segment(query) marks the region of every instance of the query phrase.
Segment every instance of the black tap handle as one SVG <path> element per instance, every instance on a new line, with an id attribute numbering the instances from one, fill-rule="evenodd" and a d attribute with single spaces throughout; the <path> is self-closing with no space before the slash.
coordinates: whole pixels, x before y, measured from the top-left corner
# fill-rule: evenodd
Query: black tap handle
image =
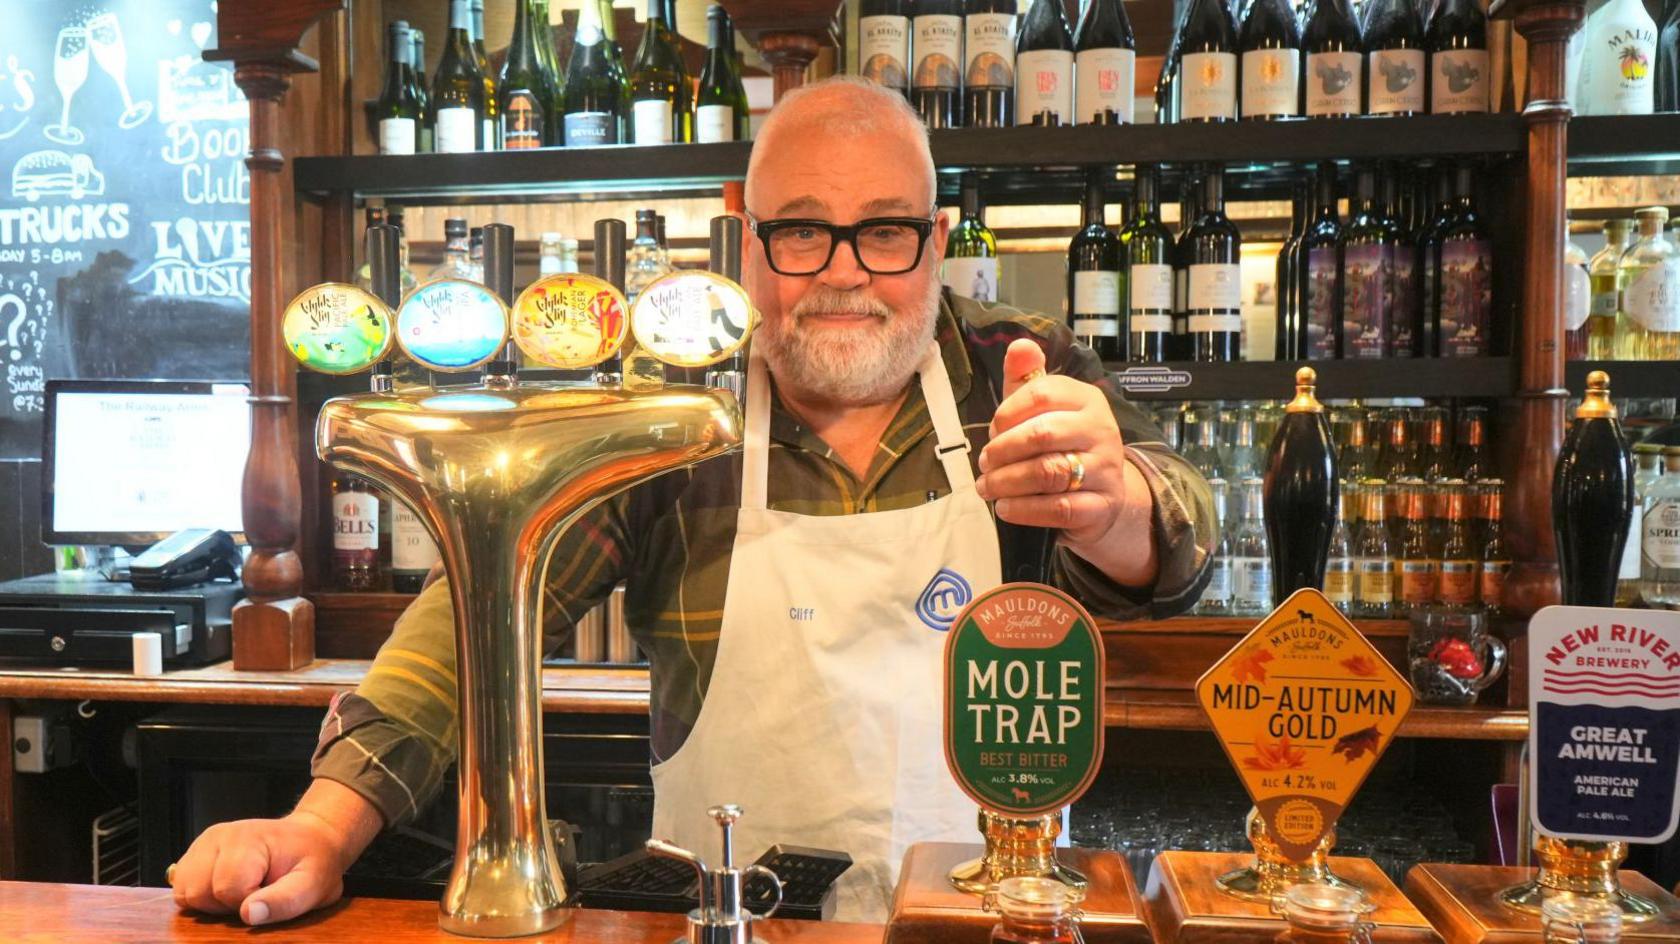
<path id="1" fill-rule="evenodd" d="M 511 306 L 514 300 L 514 226 L 491 222 L 483 227 L 483 260 L 485 285 L 507 305 Z M 517 375 L 519 356 L 517 346 L 510 339 L 496 358 L 483 367 L 483 377 L 509 378 Z"/>

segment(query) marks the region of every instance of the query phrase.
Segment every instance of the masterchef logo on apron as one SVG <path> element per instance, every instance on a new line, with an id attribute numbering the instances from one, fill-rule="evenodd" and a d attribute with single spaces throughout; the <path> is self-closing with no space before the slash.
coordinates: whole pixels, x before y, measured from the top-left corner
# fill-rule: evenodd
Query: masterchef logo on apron
<path id="1" fill-rule="evenodd" d="M 948 631 L 957 615 L 973 597 L 972 587 L 961 575 L 948 568 L 942 568 L 930 581 L 918 597 L 915 608 L 917 617 L 932 630 L 943 632 Z"/>

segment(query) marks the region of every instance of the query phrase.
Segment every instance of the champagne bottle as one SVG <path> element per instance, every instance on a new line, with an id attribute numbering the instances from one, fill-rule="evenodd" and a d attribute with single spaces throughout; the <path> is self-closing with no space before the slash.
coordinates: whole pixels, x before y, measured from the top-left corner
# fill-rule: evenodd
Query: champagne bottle
<path id="1" fill-rule="evenodd" d="M 1639 209 L 1635 214 L 1639 227 L 1639 236 L 1618 261 L 1617 278 L 1621 288 L 1621 306 L 1616 342 L 1618 355 L 1622 360 L 1680 360 L 1680 248 L 1663 234 L 1668 215 L 1666 207 Z"/>
<path id="2" fill-rule="evenodd" d="M 961 214 L 958 224 L 950 231 L 941 272 L 942 284 L 955 294 L 989 302 L 997 301 L 999 290 L 998 253 L 995 235 L 984 223 L 978 175 L 966 172 L 961 179 Z"/>
<path id="3" fill-rule="evenodd" d="M 1296 370 L 1296 397 L 1289 403 L 1268 450 L 1264 475 L 1265 520 L 1271 554 L 1273 587 L 1272 606 L 1280 605 L 1287 596 L 1304 587 L 1324 587 L 1326 566 L 1337 515 L 1339 485 L 1336 455 L 1327 416 L 1315 395 L 1316 372 L 1308 366 Z"/>
<path id="4" fill-rule="evenodd" d="M 1359 24 L 1347 0 L 1313 0 L 1303 31 L 1302 41 L 1305 52 L 1306 86 L 1306 114 L 1310 117 L 1348 117 L 1362 114 L 1363 103 L 1362 86 L 1364 49 Z"/>
<path id="5" fill-rule="evenodd" d="M 1188 122 L 1220 122 L 1237 120 L 1238 111 L 1238 44 L 1237 33 L 1230 9 L 1223 0 L 1189 0 L 1178 36 L 1175 40 L 1178 52 L 1176 84 L 1177 120 Z"/>
<path id="6" fill-rule="evenodd" d="M 484 25 L 484 0 L 470 0 L 471 5 L 469 19 L 474 66 L 483 85 L 485 107 L 481 121 L 483 140 L 480 150 L 496 150 L 501 146 L 496 133 L 499 129 L 498 116 L 499 97 L 495 78 L 491 70 L 485 46 Z"/>
<path id="7" fill-rule="evenodd" d="M 516 7 L 514 30 L 498 83 L 500 135 L 503 149 L 527 149 L 541 147 L 550 139 L 552 120 L 548 83 L 544 76 L 534 0 L 520 0 Z"/>
<path id="8" fill-rule="evenodd" d="M 1189 333 L 1193 340 L 1195 360 L 1205 362 L 1230 362 L 1241 360 L 1242 321 L 1240 261 L 1241 238 L 1237 226 L 1225 215 L 1222 170 L 1216 167 L 1208 171 L 1202 182 L 1202 204 L 1200 214 L 1188 232 L 1189 250 L 1187 281 L 1187 308 Z"/>
<path id="9" fill-rule="evenodd" d="M 1032 0 L 1016 39 L 1017 84 L 1016 89 L 1015 123 L 1054 126 L 1073 123 L 1074 45 L 1060 0 Z"/>
<path id="10" fill-rule="evenodd" d="M 599 5 L 586 1 L 581 7 L 564 89 L 563 127 L 564 145 L 569 147 L 617 144 L 623 140 L 626 104 L 628 92 L 618 58 L 616 44 L 604 32 Z"/>
<path id="11" fill-rule="evenodd" d="M 1302 237 L 1300 254 L 1299 291 L 1306 359 L 1317 360 L 1344 356 L 1341 319 L 1340 319 L 1343 276 L 1340 255 L 1343 232 L 1338 213 L 1336 167 L 1333 162 L 1323 162 L 1318 167 L 1314 185 L 1314 213 Z"/>
<path id="12" fill-rule="evenodd" d="M 962 126 L 961 107 L 962 102 L 961 73 L 963 31 L 962 0 L 912 0 L 912 53 L 914 64 L 911 75 L 911 101 L 930 129 L 954 128 Z"/>
<path id="13" fill-rule="evenodd" d="M 1608 374 L 1594 370 L 1588 375 L 1585 395 L 1565 438 L 1554 472 L 1551 503 L 1554 535 L 1562 584 L 1562 602 L 1567 605 L 1610 606 L 1614 604 L 1617 576 L 1632 510 L 1634 496 L 1633 467 L 1610 394 Z"/>
<path id="14" fill-rule="evenodd" d="M 1075 92 L 1074 122 L 1081 124 L 1129 124 L 1133 122 L 1134 106 L 1135 38 L 1121 0 L 1085 0 L 1074 34 L 1075 64 L 1074 88 Z"/>
<path id="15" fill-rule="evenodd" d="M 1375 171 L 1369 167 L 1358 170 L 1356 180 L 1356 201 L 1340 244 L 1342 357 L 1352 359 L 1384 358 L 1391 353 L 1391 321 L 1393 249 L 1378 197 Z"/>
<path id="16" fill-rule="evenodd" d="M 563 108 L 563 68 L 559 65 L 554 33 L 550 18 L 551 0 L 531 0 L 531 11 L 533 16 L 539 60 L 548 106 L 549 123 L 546 128 L 544 145 L 555 146 L 562 143 L 562 134 L 559 126 Z"/>
<path id="17" fill-rule="evenodd" d="M 1292 190 L 1291 227 L 1277 257 L 1275 289 L 1277 301 L 1274 357 L 1278 360 L 1303 360 L 1307 358 L 1307 334 L 1300 304 L 1300 282 L 1301 246 L 1308 220 L 1312 213 L 1311 188 L 1296 180 Z"/>
<path id="18" fill-rule="evenodd" d="M 1374 115 L 1419 115 L 1427 112 L 1428 56 L 1424 46 L 1424 25 L 1416 0 L 1370 0 L 1365 9 L 1364 36 L 1366 51 L 1366 80 L 1369 100 L 1368 113 Z"/>
<path id="19" fill-rule="evenodd" d="M 909 14 L 910 0 L 862 0 L 859 13 L 859 71 L 862 76 L 878 84 L 909 94 L 910 28 Z"/>
<path id="20" fill-rule="evenodd" d="M 1082 229 L 1073 237 L 1068 250 L 1068 293 L 1070 324 L 1077 339 L 1091 347 L 1104 361 L 1122 358 L 1120 331 L 1120 240 L 1105 224 L 1105 197 L 1102 179 L 1094 173 L 1087 181 L 1082 208 Z"/>
<path id="21" fill-rule="evenodd" d="M 413 46 L 407 21 L 395 20 L 387 28 L 388 59 L 381 95 L 376 105 L 380 154 L 403 155 L 416 153 L 419 141 L 419 130 L 424 115 L 420 101 L 414 96 L 413 71 Z"/>
<path id="22" fill-rule="evenodd" d="M 463 153 L 486 149 L 488 144 L 483 130 L 487 114 L 483 79 L 477 68 L 469 32 L 470 16 L 470 0 L 451 0 L 449 33 L 432 83 L 429 119 L 433 129 L 434 149 L 440 153 Z"/>
<path id="23" fill-rule="evenodd" d="M 1490 65 L 1487 47 L 1487 17 L 1477 0 L 1440 0 L 1428 22 L 1425 44 L 1430 54 L 1430 112 L 1437 114 L 1487 112 L 1490 106 Z"/>
<path id="24" fill-rule="evenodd" d="M 1454 171 L 1454 198 L 1452 210 L 1436 233 L 1436 240 L 1432 248 L 1433 257 L 1425 265 L 1434 270 L 1433 285 L 1438 297 L 1433 314 L 1436 320 L 1435 333 L 1441 357 L 1477 357 L 1489 354 L 1492 305 L 1493 264 L 1490 238 L 1474 206 L 1474 176 L 1471 167 L 1461 166 Z"/>
<path id="25" fill-rule="evenodd" d="M 642 146 L 687 142 L 692 120 L 688 97 L 688 80 L 679 51 L 665 19 L 663 0 L 648 0 L 646 22 L 631 78 L 631 142 Z"/>
<path id="26" fill-rule="evenodd" d="M 701 74 L 695 114 L 695 140 L 701 143 L 745 140 L 749 137 L 750 111 L 743 83 L 735 63 L 733 31 L 729 16 L 723 5 L 714 3 L 708 9 L 708 52 Z"/>
<path id="27" fill-rule="evenodd" d="M 1173 259 L 1175 244 L 1172 233 L 1160 219 L 1159 178 L 1157 169 L 1148 165 L 1138 165 L 1135 175 L 1135 190 L 1131 217 L 1120 232 L 1123 296 L 1126 303 L 1127 358 L 1134 363 L 1161 363 L 1168 359 L 1168 347 L 1172 336 L 1174 276 Z"/>
<path id="28" fill-rule="evenodd" d="M 967 0 L 963 16 L 964 34 L 963 113 L 968 127 L 1008 127 L 1014 125 L 1015 85 L 1015 54 L 1017 11 L 1017 0 Z"/>
<path id="29" fill-rule="evenodd" d="M 1255 0 L 1248 7 L 1240 30 L 1241 66 L 1241 118 L 1246 119 L 1274 119 L 1300 115 L 1300 85 L 1299 80 L 1301 40 L 1294 11 L 1288 0 Z"/>

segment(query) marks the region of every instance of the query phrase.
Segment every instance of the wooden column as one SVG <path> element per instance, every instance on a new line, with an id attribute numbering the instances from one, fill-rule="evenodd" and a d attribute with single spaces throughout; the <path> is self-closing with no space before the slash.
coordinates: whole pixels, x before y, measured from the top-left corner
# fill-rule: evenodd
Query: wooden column
<path id="1" fill-rule="evenodd" d="M 234 668 L 256 670 L 291 670 L 314 660 L 314 609 L 302 596 L 303 570 L 295 548 L 299 534 L 300 502 L 296 456 L 295 369 L 285 354 L 279 325 L 287 291 L 283 261 L 291 204 L 287 162 L 281 144 L 281 106 L 293 73 L 316 70 L 317 64 L 297 50 L 302 37 L 321 15 L 341 9 L 341 0 L 303 0 L 276 6 L 245 0 L 223 0 L 218 11 L 219 48 L 205 52 L 205 59 L 235 62 L 235 81 L 246 96 L 250 112 L 251 240 L 252 271 L 251 350 L 251 442 L 243 482 L 242 510 L 245 530 L 252 549 L 243 574 L 247 597 L 233 612 Z"/>
<path id="2" fill-rule="evenodd" d="M 1507 589 L 1507 604 L 1523 616 L 1561 599 L 1551 519 L 1551 482 L 1564 428 L 1568 393 L 1564 386 L 1563 310 L 1567 125 L 1571 112 L 1565 96 L 1566 43 L 1584 19 L 1584 3 L 1573 0 L 1512 0 L 1494 5 L 1493 15 L 1511 18 L 1528 45 L 1524 119 L 1528 129 L 1525 193 L 1527 211 L 1521 323 L 1516 335 L 1520 390 L 1504 438 L 1509 499 L 1505 526 L 1514 562 Z"/>
<path id="3" fill-rule="evenodd" d="M 840 0 L 721 0 L 735 26 L 757 49 L 772 69 L 775 99 L 779 101 L 787 91 L 803 85 L 806 69 L 824 46 L 838 46 L 844 22 L 839 14 Z"/>

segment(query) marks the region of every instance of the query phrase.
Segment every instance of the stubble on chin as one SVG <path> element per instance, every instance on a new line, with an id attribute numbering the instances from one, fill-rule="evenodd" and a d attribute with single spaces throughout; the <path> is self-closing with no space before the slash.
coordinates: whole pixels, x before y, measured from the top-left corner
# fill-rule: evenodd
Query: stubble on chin
<path id="1" fill-rule="evenodd" d="M 912 311 L 892 312 L 870 297 L 867 301 L 887 315 L 873 314 L 874 324 L 827 326 L 815 322 L 804 312 L 823 310 L 823 300 L 839 302 L 841 311 L 863 306 L 867 293 L 834 293 L 807 298 L 776 322 L 766 322 L 755 339 L 780 387 L 793 387 L 802 395 L 845 406 L 870 406 L 896 398 L 911 380 L 934 335 L 940 291 L 939 283 L 931 280 L 928 292 Z"/>

